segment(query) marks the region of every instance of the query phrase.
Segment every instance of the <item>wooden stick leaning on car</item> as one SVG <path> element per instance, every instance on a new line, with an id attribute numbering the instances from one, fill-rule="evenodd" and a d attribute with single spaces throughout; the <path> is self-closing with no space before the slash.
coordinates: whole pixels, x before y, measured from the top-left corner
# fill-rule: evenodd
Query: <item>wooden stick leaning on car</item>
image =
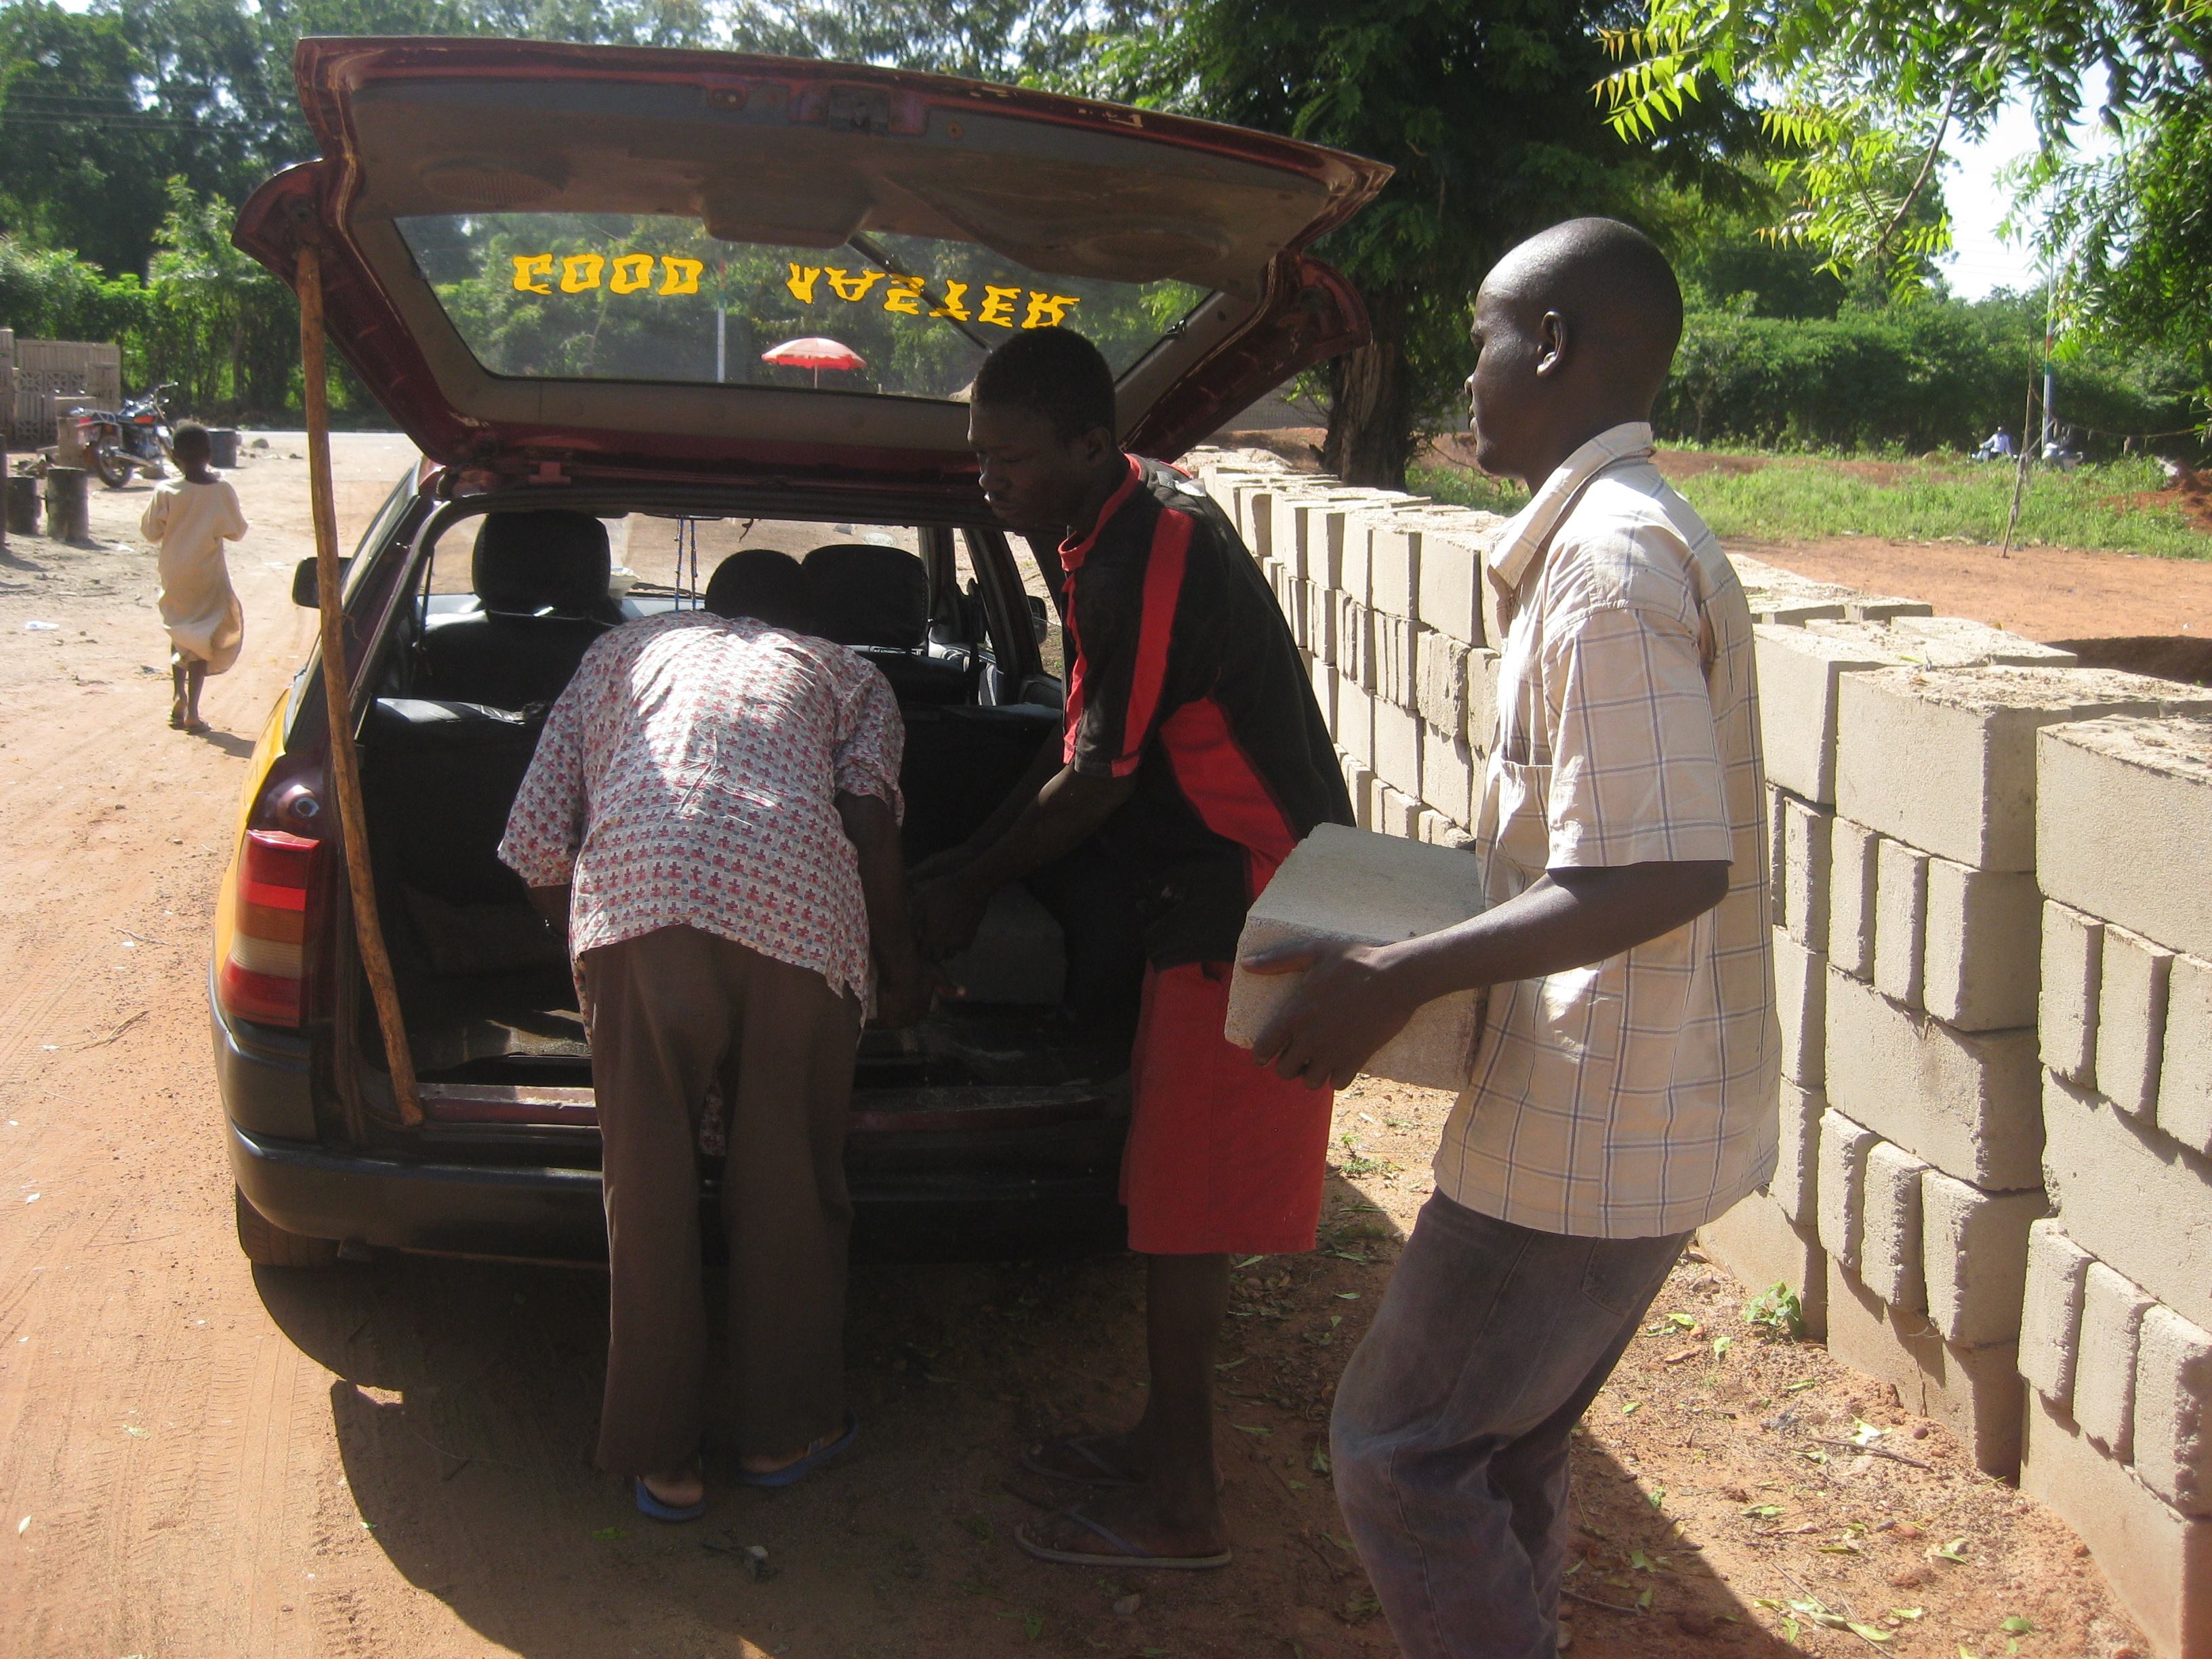
<path id="1" fill-rule="evenodd" d="M 350 690 L 345 671 L 342 603 L 330 447 L 322 283 L 318 248 L 305 243 L 298 250 L 296 294 L 300 306 L 306 418 L 325 690 L 329 717 L 330 757 L 360 956 L 377 1011 L 395 1099 L 403 1126 L 419 1127 L 423 1118 L 411 1054 L 377 907 L 351 715 Z"/>

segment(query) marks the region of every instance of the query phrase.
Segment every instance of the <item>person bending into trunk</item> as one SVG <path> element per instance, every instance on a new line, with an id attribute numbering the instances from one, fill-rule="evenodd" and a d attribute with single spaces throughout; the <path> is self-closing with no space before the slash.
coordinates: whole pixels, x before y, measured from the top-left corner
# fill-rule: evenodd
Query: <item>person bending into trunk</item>
<path id="1" fill-rule="evenodd" d="M 142 518 L 141 536 L 158 549 L 159 609 L 170 638 L 173 695 L 169 725 L 197 734 L 210 729 L 199 715 L 199 701 L 207 675 L 224 673 L 234 664 L 243 642 L 243 611 L 231 586 L 222 543 L 241 539 L 249 529 L 234 487 L 211 471 L 212 438 L 203 424 L 184 421 L 174 428 L 170 449 L 182 477 L 158 483 Z"/>
<path id="2" fill-rule="evenodd" d="M 1298 652 L 1257 564 L 1200 487 L 1172 468 L 1123 453 L 1115 441 L 1114 380 L 1097 349 L 1071 330 L 1024 331 L 994 351 L 975 380 L 969 428 L 992 511 L 1036 545 L 1072 649 L 1063 742 L 1046 744 L 1030 775 L 967 844 L 915 872 L 925 946 L 941 956 L 964 947 L 994 890 L 1096 836 L 1135 877 L 1149 956 L 1132 1071 L 1133 1115 L 1121 1172 L 1130 1248 L 1147 1255 L 1151 1386 L 1142 1421 L 1126 1433 L 1066 1438 L 1032 1449 L 1023 1461 L 1034 1473 L 1116 1491 L 1017 1534 L 1023 1548 L 1047 1560 L 1113 1566 L 1216 1567 L 1230 1560 L 1212 1445 L 1214 1352 L 1227 1302 L 1227 1253 L 1284 1254 L 1315 1245 L 1331 1101 L 1257 1069 L 1222 1036 L 1231 964 L 1247 909 L 1291 849 L 1318 823 L 1352 821 L 1346 787 Z"/>
<path id="3" fill-rule="evenodd" d="M 1409 1659 L 1552 1659 L 1567 1527 L 1568 1436 L 1622 1355 L 1691 1230 L 1721 1215 L 1767 1178 L 1775 1164 L 1779 1035 L 1773 1012 L 1752 624 L 1745 595 L 1717 541 L 1654 467 L 1649 415 L 1681 330 L 1680 292 L 1660 251 L 1628 225 L 1585 218 L 1554 227 L 1506 254 L 1477 295 L 1471 397 L 1478 465 L 1529 486 L 1534 499 L 1499 536 L 1489 574 L 1513 613 L 1501 665 L 1499 731 L 1485 779 L 1474 847 L 1491 908 L 1456 927 L 1386 946 L 1290 946 L 1249 966 L 1310 971 L 1254 1050 L 1283 1076 L 1341 1085 L 1425 1002 L 1461 988 L 1491 987 L 1485 1034 L 1435 1161 L 1436 1186 L 1336 1394 L 1331 1446 L 1339 1501 L 1397 1641 Z"/>
<path id="4" fill-rule="evenodd" d="M 858 1425 L 843 1404 L 842 1340 L 850 1208 L 842 1161 L 856 1044 L 873 962 L 877 1018 L 890 1025 L 919 1018 L 928 993 L 908 922 L 897 828 L 902 727 L 892 691 L 878 671 L 844 647 L 810 635 L 806 579 L 787 556 L 759 549 L 734 555 L 714 573 L 702 611 L 678 611 L 621 626 L 594 644 L 551 711 L 499 850 L 552 921 L 566 928 L 592 1046 L 611 1261 L 610 1348 L 598 1452 L 599 1467 L 633 1477 L 637 1507 L 656 1519 L 686 1520 L 702 1513 L 707 1332 L 701 1287 L 696 1136 L 709 1094 L 720 1091 L 727 1142 L 720 1206 L 729 1254 L 728 1349 L 741 1482 L 786 1486 L 851 1443 Z"/>

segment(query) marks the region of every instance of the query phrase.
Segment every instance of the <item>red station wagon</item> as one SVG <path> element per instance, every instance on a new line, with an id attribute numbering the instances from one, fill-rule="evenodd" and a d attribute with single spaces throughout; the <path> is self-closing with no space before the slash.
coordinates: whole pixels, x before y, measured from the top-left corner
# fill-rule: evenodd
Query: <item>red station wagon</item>
<path id="1" fill-rule="evenodd" d="M 605 1255 L 590 1053 L 564 954 L 495 851 L 545 714 L 593 640 L 626 620 L 695 604 L 714 562 L 743 546 L 799 555 L 827 598 L 827 631 L 884 672 L 905 714 L 905 850 L 916 861 L 967 837 L 1060 727 L 1056 622 L 981 499 L 962 398 L 987 349 L 1020 329 L 1064 322 L 1097 340 L 1115 369 L 1124 445 L 1170 459 L 1297 371 L 1364 337 L 1357 296 L 1302 248 L 1359 209 L 1388 176 L 1379 164 L 1255 132 L 994 85 L 851 66 L 711 53 L 477 40 L 341 39 L 301 42 L 296 78 L 325 158 L 273 178 L 240 215 L 237 245 L 289 281 L 303 243 L 319 245 L 331 342 L 427 458 L 398 482 L 346 568 L 343 633 L 379 900 L 426 1118 L 404 1126 L 362 970 L 325 765 L 331 728 L 319 655 L 306 661 L 261 735 L 220 908 L 211 979 L 214 1040 L 243 1249 L 257 1262 L 309 1266 L 384 1248 L 550 1261 Z M 1133 896 L 1118 868 L 1086 849 L 1002 896 L 933 1013 L 913 1030 L 866 1032 L 859 1050 L 848 1155 L 860 1251 L 915 1259 L 1092 1248 L 1120 1239 L 1116 1183 L 1141 955 Z M 713 1204 L 720 1159 L 710 1133 L 702 1146 L 702 1203 Z M 314 603 L 312 561 L 295 596 Z"/>

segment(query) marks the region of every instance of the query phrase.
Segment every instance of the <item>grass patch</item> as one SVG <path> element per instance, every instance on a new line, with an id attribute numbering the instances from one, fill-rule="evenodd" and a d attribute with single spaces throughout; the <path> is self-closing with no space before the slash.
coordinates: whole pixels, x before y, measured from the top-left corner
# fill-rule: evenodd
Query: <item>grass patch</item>
<path id="1" fill-rule="evenodd" d="M 2012 467 L 1953 462 L 1891 462 L 1865 471 L 1847 461 L 1783 456 L 1750 471 L 1714 471 L 1677 481 L 1677 488 L 1723 539 L 1784 542 L 1855 536 L 1905 542 L 1955 541 L 1994 545 L 2002 541 L 2014 481 Z M 2144 457 L 2061 471 L 2040 467 L 2030 471 L 2014 544 L 2062 546 L 2191 560 L 2212 559 L 2212 535 L 2195 526 L 2177 499 L 2140 500 L 2163 482 L 2158 466 Z M 1528 498 L 1518 487 L 1455 468 L 1415 468 L 1408 477 L 1412 490 L 1439 501 L 1504 514 L 1516 512 Z"/>

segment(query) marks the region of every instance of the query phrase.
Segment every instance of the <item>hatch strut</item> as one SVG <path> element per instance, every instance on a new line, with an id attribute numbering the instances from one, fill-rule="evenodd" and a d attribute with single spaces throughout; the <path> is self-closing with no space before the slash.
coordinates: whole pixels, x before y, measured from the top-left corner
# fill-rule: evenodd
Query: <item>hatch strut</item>
<path id="1" fill-rule="evenodd" d="M 316 546 L 317 588 L 331 768 L 360 955 L 378 1014 L 395 1099 L 403 1125 L 419 1127 L 423 1119 L 416 1074 L 376 901 L 361 787 L 346 668 L 329 433 L 323 295 L 319 249 L 304 241 L 298 249 L 297 276 L 312 510 Z"/>

